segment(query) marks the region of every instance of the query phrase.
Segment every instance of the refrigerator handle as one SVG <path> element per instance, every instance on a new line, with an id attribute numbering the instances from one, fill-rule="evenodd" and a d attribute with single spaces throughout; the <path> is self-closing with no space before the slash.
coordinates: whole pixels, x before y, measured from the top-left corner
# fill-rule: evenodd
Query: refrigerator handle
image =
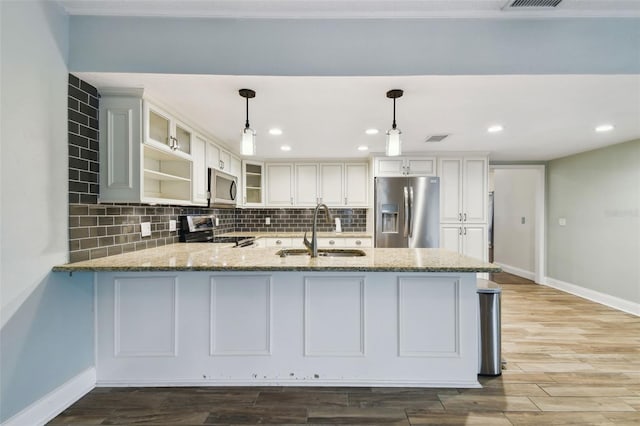
<path id="1" fill-rule="evenodd" d="M 408 237 L 409 219 L 409 202 L 408 189 L 406 186 L 403 188 L 404 206 L 404 224 L 403 233 L 404 237 Z"/>
<path id="2" fill-rule="evenodd" d="M 409 237 L 413 238 L 413 226 L 414 210 L 413 212 L 414 206 L 414 195 L 413 188 L 411 185 L 409 188 Z"/>

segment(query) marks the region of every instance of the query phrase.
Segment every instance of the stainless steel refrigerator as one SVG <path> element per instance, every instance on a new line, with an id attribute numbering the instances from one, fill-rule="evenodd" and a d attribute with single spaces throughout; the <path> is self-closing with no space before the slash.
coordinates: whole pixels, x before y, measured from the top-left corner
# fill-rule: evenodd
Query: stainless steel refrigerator
<path id="1" fill-rule="evenodd" d="M 439 206 L 439 177 L 376 177 L 375 182 L 375 247 L 407 248 L 439 248 L 440 211 Z"/>

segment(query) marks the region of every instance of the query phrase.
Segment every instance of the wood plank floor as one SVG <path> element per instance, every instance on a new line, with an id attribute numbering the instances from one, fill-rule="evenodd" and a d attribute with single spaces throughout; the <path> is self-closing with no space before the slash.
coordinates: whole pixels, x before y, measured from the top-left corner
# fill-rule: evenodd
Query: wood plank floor
<path id="1" fill-rule="evenodd" d="M 211 388 L 96 388 L 52 421 L 51 425 L 139 424 L 178 425 L 227 424 L 307 424 L 466 425 L 640 425 L 640 318 L 507 274 L 500 273 L 491 278 L 503 286 L 502 306 L 503 356 L 507 363 L 501 377 L 481 379 L 483 389 L 352 388 L 301 388 L 283 387 Z"/>

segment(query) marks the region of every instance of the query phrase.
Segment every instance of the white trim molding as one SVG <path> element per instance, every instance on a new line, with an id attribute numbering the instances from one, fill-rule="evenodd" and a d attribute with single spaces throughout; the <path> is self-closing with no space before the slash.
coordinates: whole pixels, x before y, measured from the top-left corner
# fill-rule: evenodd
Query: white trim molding
<path id="1" fill-rule="evenodd" d="M 527 271 L 523 269 L 508 265 L 498 262 L 493 262 L 497 265 L 501 267 L 503 271 L 524 278 L 535 281 L 536 276 L 535 272 Z"/>
<path id="2" fill-rule="evenodd" d="M 633 315 L 640 316 L 640 303 L 637 303 L 593 290 L 549 277 L 546 277 L 544 285 L 587 299 L 592 301 Z"/>
<path id="3" fill-rule="evenodd" d="M 46 395 L 33 403 L 6 421 L 2 426 L 24 426 L 43 425 L 58 415 L 89 392 L 95 388 L 96 382 L 96 369 L 91 367 L 80 373 Z"/>

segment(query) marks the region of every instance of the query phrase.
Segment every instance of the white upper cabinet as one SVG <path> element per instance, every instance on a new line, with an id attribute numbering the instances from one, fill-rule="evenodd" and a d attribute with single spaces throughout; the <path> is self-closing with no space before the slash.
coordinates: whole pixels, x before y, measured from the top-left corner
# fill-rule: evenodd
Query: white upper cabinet
<path id="1" fill-rule="evenodd" d="M 264 163 L 244 160 L 242 162 L 242 182 L 243 194 L 242 205 L 250 207 L 264 205 L 264 184 L 265 180 L 264 169 Z"/>
<path id="2" fill-rule="evenodd" d="M 374 159 L 375 169 L 375 177 L 412 176 L 436 176 L 436 157 L 425 156 L 411 157 L 378 157 Z"/>
<path id="3" fill-rule="evenodd" d="M 191 156 L 158 141 L 146 138 L 150 128 L 154 129 L 153 136 L 162 139 L 163 132 L 170 135 L 176 123 L 166 114 L 154 118 L 155 123 L 151 125 L 146 101 L 142 100 L 140 92 L 122 90 L 116 93 L 103 92 L 100 104 L 100 116 L 101 130 L 99 138 L 101 171 L 100 176 L 100 202 L 132 202 L 186 205 L 192 204 L 192 165 Z"/>
<path id="4" fill-rule="evenodd" d="M 323 203 L 330 207 L 368 207 L 368 164 L 364 163 L 265 163 L 264 168 L 264 178 L 266 183 L 264 194 L 264 207 L 313 207 L 319 203 Z M 246 191 L 255 191 L 255 185 L 247 181 L 243 183 Z M 243 173 L 243 178 L 256 180 L 255 176 L 250 173 Z M 245 202 L 245 206 L 251 203 Z"/>
<path id="5" fill-rule="evenodd" d="M 298 206 L 315 206 L 319 201 L 319 181 L 320 165 L 313 163 L 304 163 L 300 164 L 295 164 L 295 184 L 294 182 L 295 192 L 294 203 Z"/>
<path id="6" fill-rule="evenodd" d="M 185 124 L 172 117 L 169 113 L 145 100 L 144 103 L 144 142 L 157 148 L 170 150 L 177 154 L 191 155 L 191 148 L 193 135 L 193 131 Z"/>
<path id="7" fill-rule="evenodd" d="M 441 223 L 487 223 L 487 203 L 488 193 L 487 170 L 487 157 L 464 157 L 458 158 L 444 157 L 438 159 L 438 167 L 440 179 L 440 197 Z"/>
<path id="8" fill-rule="evenodd" d="M 234 176 L 239 177 L 241 176 L 242 172 L 241 160 L 237 157 L 232 155 L 231 157 L 230 164 L 230 170 L 227 172 Z"/>
<path id="9" fill-rule="evenodd" d="M 275 206 L 288 207 L 294 205 L 293 194 L 293 164 L 288 163 L 286 164 L 273 163 L 266 165 L 266 181 L 267 185 L 266 196 L 266 202 L 267 206 Z"/>
<path id="10" fill-rule="evenodd" d="M 223 149 L 220 149 L 219 160 L 219 164 L 217 168 L 227 173 L 230 173 L 231 169 L 231 154 Z"/>
<path id="11" fill-rule="evenodd" d="M 194 135 L 193 139 L 192 148 L 193 172 L 192 187 L 193 193 L 192 200 L 194 204 L 205 205 L 207 202 L 207 191 L 208 187 L 207 176 L 207 169 L 208 165 L 207 156 L 207 150 L 209 143 L 201 135 Z"/>
<path id="12" fill-rule="evenodd" d="M 319 165 L 320 172 L 319 187 L 319 202 L 323 203 L 329 206 L 341 206 L 346 205 L 346 201 L 344 198 L 344 165 L 340 163 L 324 163 Z"/>
<path id="13" fill-rule="evenodd" d="M 211 168 L 220 169 L 220 148 L 214 144 L 209 142 L 206 147 L 206 162 L 207 168 Z"/>
<path id="14" fill-rule="evenodd" d="M 487 162 L 486 158 L 463 158 L 463 174 L 462 197 L 464 210 L 463 213 L 463 221 L 467 223 L 487 223 L 488 179 Z"/>
<path id="15" fill-rule="evenodd" d="M 368 207 L 369 181 L 368 165 L 366 163 L 360 164 L 353 164 L 347 163 L 345 166 L 345 183 L 344 187 L 345 201 L 345 206 L 356 207 Z"/>

